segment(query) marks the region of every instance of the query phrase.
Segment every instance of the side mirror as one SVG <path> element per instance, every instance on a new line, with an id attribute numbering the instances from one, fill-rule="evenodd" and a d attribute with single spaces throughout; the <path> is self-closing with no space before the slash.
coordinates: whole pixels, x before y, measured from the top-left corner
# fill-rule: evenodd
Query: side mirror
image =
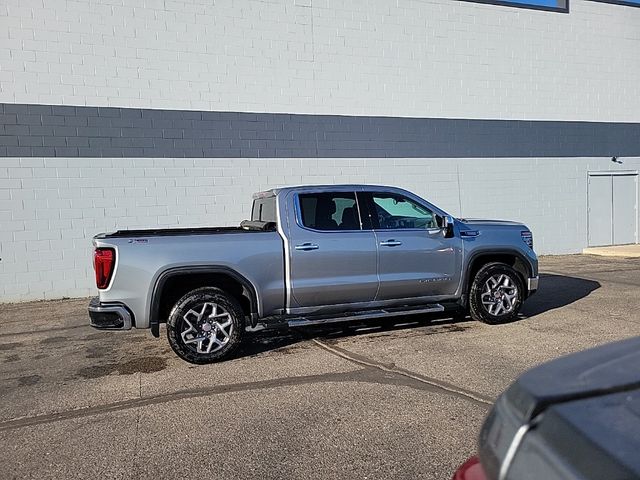
<path id="1" fill-rule="evenodd" d="M 450 238 L 454 236 L 454 221 L 453 217 L 449 215 L 446 215 L 442 217 L 442 228 L 443 234 L 445 238 Z"/>

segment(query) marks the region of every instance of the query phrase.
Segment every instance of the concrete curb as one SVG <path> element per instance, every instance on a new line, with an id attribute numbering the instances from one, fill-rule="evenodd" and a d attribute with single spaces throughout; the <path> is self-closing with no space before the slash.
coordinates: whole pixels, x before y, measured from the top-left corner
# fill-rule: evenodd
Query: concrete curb
<path id="1" fill-rule="evenodd" d="M 614 257 L 640 258 L 640 244 L 635 244 L 633 245 L 627 245 L 603 247 L 592 247 L 583 249 L 583 254 Z"/>

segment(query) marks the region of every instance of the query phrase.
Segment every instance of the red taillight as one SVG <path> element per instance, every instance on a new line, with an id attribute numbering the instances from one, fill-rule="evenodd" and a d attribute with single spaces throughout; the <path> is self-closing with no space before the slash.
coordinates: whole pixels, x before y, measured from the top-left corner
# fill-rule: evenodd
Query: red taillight
<path id="1" fill-rule="evenodd" d="M 470 458 L 456 470 L 452 480 L 486 480 L 486 476 L 478 457 L 475 456 Z"/>
<path id="2" fill-rule="evenodd" d="M 112 275 L 115 262 L 115 251 L 111 248 L 96 248 L 94 252 L 94 266 L 97 289 L 105 289 L 108 285 Z"/>

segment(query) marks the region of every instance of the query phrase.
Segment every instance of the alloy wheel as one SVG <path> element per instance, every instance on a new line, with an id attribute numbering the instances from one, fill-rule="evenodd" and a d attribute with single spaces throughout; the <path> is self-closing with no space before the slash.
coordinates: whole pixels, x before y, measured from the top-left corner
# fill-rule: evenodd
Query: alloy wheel
<path id="1" fill-rule="evenodd" d="M 489 314 L 496 316 L 509 314 L 514 310 L 518 296 L 518 288 L 515 282 L 509 275 L 503 274 L 497 274 L 488 278 L 485 283 L 481 295 L 481 300 L 483 305 Z"/>
<path id="2" fill-rule="evenodd" d="M 228 343 L 233 331 L 233 323 L 230 313 L 218 304 L 210 302 L 205 302 L 203 304 L 191 309 L 184 314 L 182 318 L 183 322 L 183 329 L 181 333 L 181 337 L 185 345 L 199 353 L 209 354 L 218 351 Z"/>

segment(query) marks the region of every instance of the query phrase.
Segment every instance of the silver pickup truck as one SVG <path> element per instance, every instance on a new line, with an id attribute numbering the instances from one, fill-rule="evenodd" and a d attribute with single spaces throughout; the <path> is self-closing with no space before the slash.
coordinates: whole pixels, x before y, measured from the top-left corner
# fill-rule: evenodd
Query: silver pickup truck
<path id="1" fill-rule="evenodd" d="M 206 363 L 228 358 L 240 343 L 247 328 L 295 326 L 388 316 L 438 312 L 447 308 L 470 312 L 473 319 L 492 324 L 509 321 L 517 315 L 523 301 L 538 288 L 538 268 L 531 231 L 522 224 L 504 221 L 456 219 L 416 195 L 399 188 L 357 185 L 285 187 L 254 194 L 251 218 L 237 227 L 121 231 L 94 236 L 94 266 L 99 294 L 89 305 L 90 325 L 100 329 L 148 328 L 158 338 L 161 323 L 166 323 L 168 340 L 175 353 L 191 363 Z"/>

